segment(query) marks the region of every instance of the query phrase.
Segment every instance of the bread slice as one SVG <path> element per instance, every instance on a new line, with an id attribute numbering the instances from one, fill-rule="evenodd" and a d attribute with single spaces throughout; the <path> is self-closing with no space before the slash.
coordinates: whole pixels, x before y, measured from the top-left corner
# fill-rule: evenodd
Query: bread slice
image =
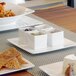
<path id="1" fill-rule="evenodd" d="M 3 66 L 13 58 L 21 55 L 21 53 L 14 48 L 10 48 L 0 53 L 0 70 L 2 67 Z M 17 61 L 18 61 L 18 60 L 17 59 Z"/>
<path id="2" fill-rule="evenodd" d="M 17 57 L 18 61 L 20 64 L 20 65 L 24 64 L 28 64 L 27 63 L 23 58 L 21 55 Z"/>
<path id="3" fill-rule="evenodd" d="M 14 48 L 10 48 L 6 50 L 0 54 L 0 57 L 2 57 L 6 59 L 13 57 L 16 57 L 22 54 Z"/>
<path id="4" fill-rule="evenodd" d="M 1 57 L 0 58 L 0 71 L 4 65 L 9 61 L 13 58 L 10 58 L 6 59 Z"/>
<path id="5" fill-rule="evenodd" d="M 9 48 L 11 49 L 7 49 L 11 52 L 12 55 L 13 53 L 13 56 L 17 56 L 16 57 L 22 54 L 15 48 Z"/>
<path id="6" fill-rule="evenodd" d="M 0 70 L 5 63 L 6 62 L 5 59 L 1 58 L 0 59 Z"/>
<path id="7" fill-rule="evenodd" d="M 6 68 L 13 69 L 19 69 L 21 67 L 19 63 L 17 58 L 14 58 L 8 62 L 4 65 Z"/>
<path id="8" fill-rule="evenodd" d="M 4 51 L 5 52 L 0 53 L 0 70 L 2 67 L 6 67 L 12 69 L 16 69 L 20 68 L 22 64 L 27 64 L 27 63 L 23 58 L 20 52 L 18 51 L 14 48 L 10 48 Z"/>

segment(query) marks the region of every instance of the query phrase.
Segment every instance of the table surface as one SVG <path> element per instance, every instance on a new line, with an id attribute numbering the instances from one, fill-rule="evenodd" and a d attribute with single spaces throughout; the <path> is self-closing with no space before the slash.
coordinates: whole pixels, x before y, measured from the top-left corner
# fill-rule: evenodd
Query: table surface
<path id="1" fill-rule="evenodd" d="M 36 76 L 49 76 L 43 72 L 39 69 L 39 66 L 47 64 L 56 62 L 61 61 L 63 60 L 64 56 L 68 55 L 69 54 L 74 54 L 72 53 L 76 54 L 76 47 L 68 48 L 63 50 L 59 50 L 47 53 L 46 53 L 35 55 L 30 54 L 19 48 L 15 46 L 14 46 L 7 41 L 8 38 L 11 38 L 18 37 L 18 30 L 12 30 L 10 31 L 0 32 L 0 51 L 4 50 L 5 49 L 10 47 L 14 47 L 18 49 L 23 55 L 26 59 L 33 63 L 33 64 L 36 66 L 32 69 L 27 70 L 33 75 Z M 65 31 L 65 37 L 74 41 L 76 41 L 76 34 L 67 30 L 56 25 L 54 25 L 52 26 L 59 29 L 60 27 L 60 29 Z M 29 16 L 37 19 L 44 22 L 45 23 L 50 25 L 50 22 L 47 21 L 36 16 L 32 14 L 30 15 Z M 25 75 L 24 76 L 27 76 L 26 74 L 25 73 L 27 73 L 25 70 L 24 72 L 15 74 L 7 75 L 8 76 L 18 76 L 16 75 L 21 76 L 23 76 L 23 73 L 24 75 L 25 74 Z"/>
<path id="2" fill-rule="evenodd" d="M 42 18 L 46 19 L 46 20 L 54 23 L 60 26 L 65 28 L 74 32 L 76 32 L 76 8 L 72 8 L 67 6 L 62 6 L 64 5 L 60 6 L 59 6 L 52 8 L 40 10 L 35 11 L 35 13 L 34 14 Z"/>
<path id="3" fill-rule="evenodd" d="M 33 0 L 33 1 L 26 1 L 26 3 L 25 4 L 22 4 L 23 6 L 35 8 L 33 9 L 44 8 L 44 5 L 45 7 L 52 6 L 52 5 L 49 4 L 52 4 L 55 5 L 54 3 L 56 3 L 57 2 L 57 4 L 59 4 L 62 3 L 63 0 L 59 0 L 58 2 L 57 0 L 52 0 L 50 1 L 50 0 L 40 0 L 40 1 L 39 0 L 37 1 L 37 0 Z M 17 33 L 18 33 L 18 30 L 14 30 L 14 31 L 8 31 L 6 32 L 6 31 L 5 32 L 0 32 L 0 40 L 1 42 L 0 43 L 1 45 L 0 46 L 1 48 L 0 49 L 1 51 L 11 46 L 11 45 L 8 44 L 7 42 L 6 39 L 10 38 L 10 37 L 16 36 Z M 35 74 L 32 74 L 26 71 L 18 72 L 17 73 L 10 74 L 6 76 L 23 76 L 24 75 L 24 76 L 31 76 Z M 12 35 L 12 32 L 14 34 L 14 32 L 16 32 L 16 34 L 15 35 Z M 11 32 L 11 34 L 12 36 L 10 36 L 9 32 Z M 8 35 L 6 35 L 7 32 Z M 4 35 L 2 36 L 2 35 Z M 5 37 L 5 36 L 7 36 Z M 31 4 L 31 5 L 30 5 Z M 5 35 L 4 34 L 5 34 Z M 9 35 L 9 36 L 8 36 Z M 8 44 L 8 45 L 7 44 Z M 17 48 L 17 47 L 16 47 Z"/>

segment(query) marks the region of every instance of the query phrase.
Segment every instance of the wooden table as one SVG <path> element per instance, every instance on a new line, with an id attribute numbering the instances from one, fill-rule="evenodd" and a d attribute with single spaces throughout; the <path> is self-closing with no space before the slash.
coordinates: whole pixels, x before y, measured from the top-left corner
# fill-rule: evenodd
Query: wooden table
<path id="1" fill-rule="evenodd" d="M 34 13 L 36 15 L 39 16 L 51 22 L 53 22 L 61 26 L 71 30 L 72 31 L 76 32 L 76 9 L 73 8 L 70 8 L 70 7 L 64 7 L 64 6 L 54 7 L 54 8 L 46 9 L 46 10 L 39 10 Z M 34 76 L 28 72 L 26 71 L 18 72 L 17 73 L 12 73 L 13 74 L 5 75 L 5 76 Z M 4 36 L 6 36 L 4 35 Z M 4 38 L 5 38 L 5 37 Z M 60 55 L 60 54 L 59 54 Z M 50 56 L 51 56 L 51 55 Z M 34 59 L 33 59 L 34 60 Z M 36 60 L 37 60 L 37 59 Z M 39 59 L 38 59 L 39 60 Z M 49 61 L 49 60 L 48 61 Z"/>
<path id="2" fill-rule="evenodd" d="M 74 47 L 66 49 L 62 50 L 62 49 L 55 51 L 50 52 L 42 54 L 34 55 L 30 54 L 24 50 L 21 49 L 11 44 L 7 41 L 7 39 L 14 38 L 18 37 L 18 32 L 19 34 L 18 30 L 11 30 L 9 31 L 0 32 L 0 51 L 10 47 L 12 47 L 10 46 L 14 47 L 21 52 L 24 57 L 25 58 L 34 64 L 36 66 L 32 69 L 30 69 L 30 73 L 32 73 L 28 75 L 27 74 L 27 72 L 25 71 L 21 72 L 8 75 L 6 76 L 28 76 L 30 75 L 31 76 L 31 74 L 32 74 L 35 76 L 47 76 L 47 74 L 40 70 L 39 67 L 39 66 L 44 65 L 50 64 L 53 63 L 60 61 L 62 61 L 64 57 L 65 56 L 69 54 L 75 54 L 76 56 L 76 47 L 72 48 Z M 66 38 L 76 41 L 76 35 L 75 34 L 68 31 L 64 29 L 65 33 L 65 38 Z M 40 18 L 41 17 L 36 17 L 33 15 L 30 16 L 44 22 L 45 23 L 51 25 L 51 23 L 45 20 Z M 57 27 L 59 26 L 54 26 Z M 3 75 L 5 76 L 7 75 Z"/>
<path id="3" fill-rule="evenodd" d="M 76 32 L 76 8 L 72 8 L 67 6 L 60 6 L 52 8 L 41 10 L 37 10 L 34 14 L 42 18 L 54 23 L 60 26 L 70 30 L 74 32 Z"/>
<path id="4" fill-rule="evenodd" d="M 21 71 L 23 72 L 18 72 L 6 75 L 3 76 L 34 76 L 32 74 L 26 71 Z"/>

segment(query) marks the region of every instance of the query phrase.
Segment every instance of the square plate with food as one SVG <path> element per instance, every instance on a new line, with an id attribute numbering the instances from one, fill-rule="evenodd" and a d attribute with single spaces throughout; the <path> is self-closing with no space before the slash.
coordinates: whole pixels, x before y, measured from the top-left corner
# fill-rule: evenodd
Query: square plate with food
<path id="1" fill-rule="evenodd" d="M 33 68 L 34 66 L 34 64 L 33 64 L 22 56 L 22 55 L 19 51 L 14 48 L 8 48 L 10 49 L 6 49 L 6 50 L 1 52 L 0 55 L 0 75 L 2 75 L 15 72 L 29 69 L 29 68 Z"/>

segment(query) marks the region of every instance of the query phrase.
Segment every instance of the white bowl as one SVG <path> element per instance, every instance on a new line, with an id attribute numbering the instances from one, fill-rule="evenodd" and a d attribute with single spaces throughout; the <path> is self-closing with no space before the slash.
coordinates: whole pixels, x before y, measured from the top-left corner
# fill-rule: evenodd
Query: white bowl
<path id="1" fill-rule="evenodd" d="M 10 3 L 6 3 L 5 8 L 7 10 L 12 10 L 15 14 L 15 16 L 9 17 L 0 18 L 0 25 L 3 25 L 15 22 L 25 15 L 32 13 L 33 11 L 27 8 L 14 4 Z"/>

